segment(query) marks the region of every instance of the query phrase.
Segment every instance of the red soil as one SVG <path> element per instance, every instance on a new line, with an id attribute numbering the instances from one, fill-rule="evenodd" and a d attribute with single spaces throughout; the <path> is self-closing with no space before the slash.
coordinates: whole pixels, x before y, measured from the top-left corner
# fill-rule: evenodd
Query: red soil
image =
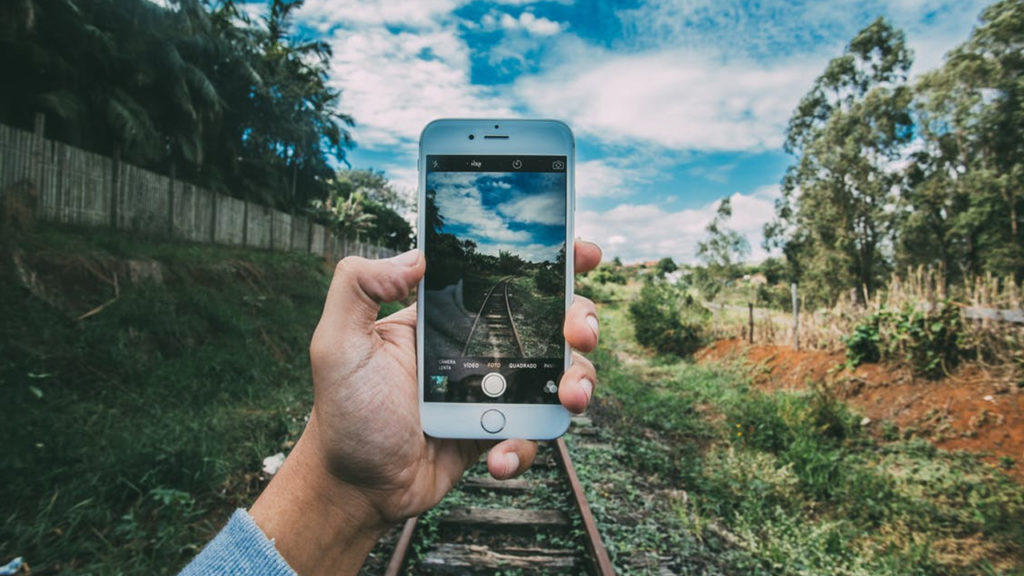
<path id="1" fill-rule="evenodd" d="M 914 434 L 928 439 L 941 449 L 966 451 L 980 454 L 984 461 L 999 466 L 1003 457 L 1011 457 L 1016 464 L 1005 472 L 1024 483 L 1024 390 L 1015 383 L 1000 379 L 975 366 L 966 366 L 939 381 L 916 378 L 907 370 L 886 365 L 867 364 L 850 371 L 843 367 L 845 360 L 843 353 L 812 350 L 796 351 L 787 347 L 767 345 L 751 346 L 739 340 L 721 340 L 698 353 L 696 358 L 701 362 L 728 359 L 744 360 L 751 368 L 755 384 L 765 390 L 804 390 L 814 383 L 825 383 L 858 413 L 870 419 L 869 428 L 880 437 L 885 422 L 890 422 L 904 432 L 913 429 Z"/>

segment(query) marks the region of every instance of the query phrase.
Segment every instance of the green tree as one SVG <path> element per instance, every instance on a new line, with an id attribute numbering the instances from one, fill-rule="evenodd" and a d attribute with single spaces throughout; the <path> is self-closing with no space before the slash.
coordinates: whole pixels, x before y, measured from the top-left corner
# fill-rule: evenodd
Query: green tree
<path id="1" fill-rule="evenodd" d="M 782 246 L 788 260 L 795 264 L 794 273 L 812 295 L 831 302 L 848 288 L 857 287 L 859 296 L 871 295 L 890 265 L 885 251 L 891 232 L 890 206 L 894 203 L 902 176 L 894 166 L 913 133 L 910 107 L 912 92 L 905 82 L 913 59 L 902 32 L 880 17 L 856 35 L 841 56 L 832 60 L 794 112 L 787 127 L 786 150 L 797 158 L 782 180 L 782 196 L 776 203 L 776 219 L 765 228 L 768 246 Z"/>
<path id="2" fill-rule="evenodd" d="M 47 136 L 160 171 L 171 171 L 196 183 L 243 197 L 293 209 L 305 207 L 312 198 L 326 198 L 326 183 L 334 174 L 335 162 L 344 162 L 352 119 L 338 111 L 339 93 L 326 84 L 331 50 L 324 42 L 308 41 L 290 30 L 293 16 L 301 1 L 271 0 L 266 18 L 253 23 L 232 1 L 170 0 L 169 7 L 145 0 L 16 0 L 0 4 L 0 77 L 13 80 L 0 91 L 0 121 L 30 130 L 37 111 L 47 115 Z"/>
<path id="3" fill-rule="evenodd" d="M 731 202 L 727 196 L 719 202 L 715 216 L 705 229 L 707 234 L 706 239 L 698 243 L 697 256 L 705 265 L 705 273 L 698 275 L 704 279 L 701 289 L 708 297 L 713 298 L 726 283 L 738 275 L 738 267 L 750 252 L 749 243 L 744 236 L 726 226 L 732 215 Z"/>
<path id="4" fill-rule="evenodd" d="M 984 272 L 1019 278 L 1024 274 L 1024 236 L 1019 227 L 1024 208 L 1024 198 L 1020 192 L 1024 185 L 1024 111 L 1024 1 L 1003 0 L 986 8 L 968 40 L 947 54 L 943 66 L 923 76 L 916 86 L 916 104 L 922 149 L 912 156 L 900 216 L 898 254 L 901 263 L 944 267 L 948 276 L 969 278 Z"/>
<path id="5" fill-rule="evenodd" d="M 671 257 L 665 257 L 657 262 L 656 267 L 657 273 L 661 276 L 674 272 L 679 268 Z"/>

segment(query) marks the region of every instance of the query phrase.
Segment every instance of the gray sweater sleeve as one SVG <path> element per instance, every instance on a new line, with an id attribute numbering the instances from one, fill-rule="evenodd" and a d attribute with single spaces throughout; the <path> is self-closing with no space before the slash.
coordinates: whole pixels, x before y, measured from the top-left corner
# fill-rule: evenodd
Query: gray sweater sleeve
<path id="1" fill-rule="evenodd" d="M 296 576 L 296 574 L 277 551 L 273 542 L 266 537 L 245 510 L 237 509 L 227 524 L 209 544 L 180 572 L 179 576 L 240 576 L 244 575 L 289 576 Z"/>

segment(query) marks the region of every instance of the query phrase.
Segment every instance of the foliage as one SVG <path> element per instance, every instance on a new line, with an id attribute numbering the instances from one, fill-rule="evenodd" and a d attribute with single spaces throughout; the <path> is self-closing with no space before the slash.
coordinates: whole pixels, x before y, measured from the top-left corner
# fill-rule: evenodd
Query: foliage
<path id="1" fill-rule="evenodd" d="M 1016 283 L 1024 273 L 1024 233 L 1019 226 L 1024 209 L 1024 114 L 1020 114 L 1024 71 L 1024 5 L 1018 0 L 999 0 L 985 9 L 967 41 L 947 53 L 942 67 L 921 76 L 913 86 L 906 84 L 911 57 L 902 32 L 880 18 L 862 31 L 851 42 L 843 56 L 833 59 L 791 116 L 785 147 L 797 157 L 782 181 L 783 196 L 776 204 L 776 219 L 764 229 L 768 247 L 781 247 L 791 268 L 792 279 L 799 281 L 811 303 L 833 305 L 844 291 L 855 288 L 859 299 L 870 298 L 892 267 L 925 266 L 940 270 L 948 283 L 970 282 L 989 273 Z"/>
<path id="2" fill-rule="evenodd" d="M 957 365 L 967 350 L 959 308 L 945 301 L 937 310 L 926 311 L 910 306 L 894 311 L 884 310 L 871 315 L 854 329 L 853 333 L 842 340 L 846 346 L 847 366 L 854 367 L 864 362 L 893 361 L 909 367 L 916 374 L 932 378 L 941 376 Z"/>
<path id="3" fill-rule="evenodd" d="M 716 210 L 716 215 L 706 228 L 707 238 L 697 244 L 697 257 L 705 263 L 707 276 L 709 280 L 702 288 L 702 292 L 713 298 L 724 284 L 737 276 L 740 262 L 750 253 L 750 247 L 745 237 L 737 232 L 726 227 L 726 223 L 732 217 L 731 200 L 727 197 L 721 200 Z"/>
<path id="4" fill-rule="evenodd" d="M 584 275 L 578 276 L 575 281 L 575 293 L 599 302 L 610 301 L 616 297 L 620 291 L 618 287 L 626 285 L 627 279 L 621 266 L 617 267 L 608 263 L 602 263 L 598 267 Z"/>
<path id="5" fill-rule="evenodd" d="M 692 364 L 673 357 L 637 357 L 625 311 L 614 305 L 602 306 L 602 342 L 594 357 L 603 381 L 593 413 L 604 434 L 615 439 L 605 451 L 569 445 L 617 570 L 621 574 L 648 574 L 660 571 L 682 574 L 878 575 L 1017 574 L 1024 566 L 1024 527 L 1017 519 L 1024 511 L 1024 493 L 1018 484 L 972 454 L 942 451 L 919 439 L 880 443 L 859 424 L 860 419 L 824 387 L 812 384 L 807 392 L 761 391 L 749 381 L 749 368 L 730 362 Z M 651 523 L 663 530 L 647 531 Z"/>
<path id="6" fill-rule="evenodd" d="M 855 36 L 842 56 L 832 60 L 793 113 L 787 129 L 786 149 L 797 157 L 781 182 L 783 195 L 776 203 L 776 220 L 765 227 L 768 243 L 781 246 L 789 261 L 799 265 L 798 278 L 813 296 L 831 304 L 848 287 L 856 287 L 871 296 L 887 265 L 881 249 L 892 225 L 886 208 L 893 202 L 893 192 L 900 175 L 891 167 L 912 135 L 910 110 L 912 92 L 905 82 L 913 59 L 902 32 L 880 17 Z"/>
<path id="7" fill-rule="evenodd" d="M 0 267 L 0 383 L 0 402 L 5 408 L 5 455 L 0 464 L 5 497 L 0 502 L 0 557 L 24 556 L 38 572 L 88 574 L 173 574 L 217 531 L 235 508 L 249 505 L 263 483 L 259 474 L 262 458 L 278 452 L 300 432 L 312 401 L 307 350 L 331 272 L 314 256 L 182 244 L 142 242 L 107 231 L 41 228 L 36 236 L 19 239 L 19 246 L 52 304 L 23 288 L 10 266 Z M 157 263 L 163 280 L 133 281 L 121 273 L 117 298 L 108 280 L 128 261 Z M 80 321 L 69 319 L 106 301 L 101 311 Z"/>
<path id="8" fill-rule="evenodd" d="M 629 310 L 637 340 L 641 344 L 663 353 L 687 356 L 696 351 L 702 343 L 704 326 L 707 320 L 708 314 L 693 298 L 662 281 L 650 280 L 645 283 L 638 296 L 629 306 Z"/>
<path id="9" fill-rule="evenodd" d="M 0 7 L 0 75 L 13 81 L 0 94 L 0 121 L 30 130 L 34 113 L 46 113 L 48 136 L 107 155 L 118 155 L 126 161 L 182 177 L 216 190 L 294 210 L 323 195 L 325 182 L 333 174 L 332 162 L 344 162 L 352 118 L 338 111 L 339 92 L 326 83 L 331 51 L 325 42 L 311 41 L 292 31 L 292 21 L 303 0 L 270 0 L 265 15 L 254 21 L 236 2 L 207 2 L 203 0 L 172 0 L 168 5 L 141 0 L 19 0 Z"/>
<path id="10" fill-rule="evenodd" d="M 664 257 L 658 261 L 655 267 L 658 274 L 662 276 L 676 271 L 679 268 L 671 257 Z"/>
<path id="11" fill-rule="evenodd" d="M 947 54 L 943 66 L 923 76 L 917 84 L 915 101 L 922 148 L 911 156 L 900 214 L 901 224 L 897 256 L 901 264 L 938 266 L 953 280 L 975 277 L 985 272 L 1019 279 L 1024 273 L 1024 233 L 1020 229 L 1020 218 L 1024 210 L 1024 197 L 1019 193 L 1024 186 L 1024 115 L 1019 111 L 1024 92 L 1020 79 L 1024 73 L 1024 52 L 1020 40 L 1024 33 L 1024 4 L 1016 0 L 1002 0 L 986 8 L 968 40 Z"/>

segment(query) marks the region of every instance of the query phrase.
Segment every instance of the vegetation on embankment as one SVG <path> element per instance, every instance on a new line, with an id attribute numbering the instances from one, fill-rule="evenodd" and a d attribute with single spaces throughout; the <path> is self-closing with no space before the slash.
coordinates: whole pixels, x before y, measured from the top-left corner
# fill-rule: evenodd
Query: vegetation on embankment
<path id="1" fill-rule="evenodd" d="M 314 256 L 140 240 L 100 230 L 48 227 L 31 236 L 7 241 L 0 266 L 0 401 L 3 410 L 0 517 L 0 559 L 21 556 L 39 573 L 175 573 L 221 525 L 235 507 L 249 505 L 263 484 L 261 459 L 283 450 L 301 429 L 312 400 L 308 366 L 308 342 L 320 312 L 332 269 Z"/>
<path id="2" fill-rule="evenodd" d="M 574 456 L 618 571 L 623 574 L 658 574 L 662 568 L 681 574 L 1020 574 L 1024 569 L 1024 488 L 972 454 L 943 452 L 918 437 L 883 443 L 863 430 L 859 416 L 819 385 L 807 391 L 760 392 L 749 383 L 748 371 L 730 363 L 694 364 L 676 357 L 654 355 L 636 344 L 625 298 L 601 306 L 602 343 L 593 357 L 599 368 L 598 404 L 592 412 L 608 444 L 606 449 L 575 449 Z"/>

